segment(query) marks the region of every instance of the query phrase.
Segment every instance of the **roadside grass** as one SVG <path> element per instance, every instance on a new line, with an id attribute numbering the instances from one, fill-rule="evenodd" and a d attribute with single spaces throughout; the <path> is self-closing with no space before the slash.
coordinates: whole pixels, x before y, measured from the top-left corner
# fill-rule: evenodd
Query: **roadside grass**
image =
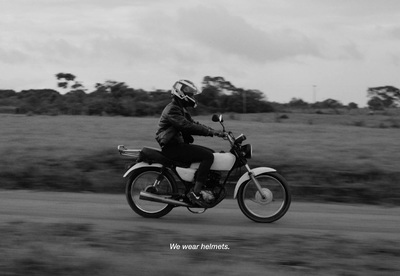
<path id="1" fill-rule="evenodd" d="M 93 225 L 87 224 L 59 223 L 39 223 L 14 221 L 0 224 L 0 264 L 1 274 L 6 276 L 33 275 L 49 276 L 56 275 L 99 275 L 203 275 L 213 273 L 237 275 L 397 275 L 400 271 L 400 242 L 395 240 L 375 239 L 357 239 L 331 234 L 286 235 L 280 234 L 247 237 L 246 233 L 239 235 L 206 234 L 202 237 L 169 230 L 148 227 L 140 230 L 118 231 L 97 231 Z M 182 245 L 195 244 L 199 245 L 198 250 L 171 249 L 170 243 Z M 223 249 L 201 249 L 201 244 L 226 245 Z"/>
<path id="2" fill-rule="evenodd" d="M 278 123 L 320 125 L 338 125 L 351 126 L 375 128 L 400 128 L 400 109 L 395 109 L 376 112 L 372 116 L 368 109 L 338 110 L 339 114 L 337 114 L 332 110 L 300 110 L 289 110 L 274 113 L 252 114 L 229 114 L 228 119 L 257 121 L 267 123 Z M 317 114 L 318 111 L 322 114 Z"/>
<path id="3" fill-rule="evenodd" d="M 289 182 L 295 200 L 328 201 L 396 205 L 400 204 L 400 174 L 398 167 L 400 160 L 400 133 L 398 128 L 392 127 L 382 128 L 377 126 L 389 118 L 395 121 L 400 117 L 379 115 L 370 116 L 363 114 L 327 115 L 315 114 L 292 114 L 287 119 L 277 122 L 273 119 L 276 114 L 225 114 L 225 127 L 237 134 L 244 133 L 248 138 L 247 142 L 252 144 L 254 156 L 249 162 L 251 166 L 266 166 L 276 168 Z M 129 160 L 119 155 L 116 149 L 117 145 L 122 144 L 132 148 L 140 148 L 144 146 L 158 147 L 154 138 L 158 118 L 106 117 L 74 116 L 23 116 L 1 114 L 0 119 L 0 153 L 2 157 L 0 161 L 0 188 L 13 189 L 17 188 L 73 191 L 122 192 L 124 188 L 124 181 L 122 177 L 126 164 Z M 229 150 L 229 144 L 221 139 L 206 137 L 196 137 L 196 143 L 210 147 L 216 150 Z M 199 116 L 195 119 L 216 129 L 220 127 L 218 123 L 212 123 L 209 116 Z M 364 124 L 372 127 L 361 127 L 348 122 L 350 116 L 353 121 L 370 120 Z M 306 123 L 313 119 L 313 124 Z"/>

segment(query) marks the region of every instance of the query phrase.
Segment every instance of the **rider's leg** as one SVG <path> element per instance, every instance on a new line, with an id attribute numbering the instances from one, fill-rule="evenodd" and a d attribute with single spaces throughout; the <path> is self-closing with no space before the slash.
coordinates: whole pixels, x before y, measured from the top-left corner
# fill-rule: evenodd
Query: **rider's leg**
<path id="1" fill-rule="evenodd" d="M 213 151 L 210 149 L 202 146 L 190 144 L 180 144 L 178 145 L 168 146 L 163 148 L 163 153 L 169 158 L 174 160 L 178 160 L 182 162 L 189 163 L 200 162 L 200 164 L 197 173 L 197 177 L 194 189 L 195 194 L 199 194 L 203 185 L 206 183 L 208 173 L 213 163 L 214 159 Z"/>
<path id="2" fill-rule="evenodd" d="M 208 153 L 205 152 L 203 156 L 204 157 L 200 164 L 198 169 L 197 172 L 197 177 L 193 192 L 198 196 L 201 190 L 201 189 L 206 182 L 208 174 L 209 171 L 212 164 L 213 164 L 214 158 L 213 154 L 208 152 Z"/>

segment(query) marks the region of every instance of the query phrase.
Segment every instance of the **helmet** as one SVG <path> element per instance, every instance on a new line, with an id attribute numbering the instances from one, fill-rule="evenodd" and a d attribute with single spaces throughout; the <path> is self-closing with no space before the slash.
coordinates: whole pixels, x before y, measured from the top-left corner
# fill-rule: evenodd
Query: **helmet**
<path id="1" fill-rule="evenodd" d="M 179 99 L 184 105 L 185 106 L 197 107 L 197 102 L 193 96 L 201 93 L 197 88 L 191 81 L 185 80 L 179 80 L 173 85 L 172 90 L 172 96 Z"/>

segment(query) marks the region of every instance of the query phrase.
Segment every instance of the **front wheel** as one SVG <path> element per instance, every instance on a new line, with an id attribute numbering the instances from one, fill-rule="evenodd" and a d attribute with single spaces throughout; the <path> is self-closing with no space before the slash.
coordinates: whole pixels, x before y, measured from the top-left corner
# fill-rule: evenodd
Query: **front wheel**
<path id="1" fill-rule="evenodd" d="M 140 199 L 140 191 L 154 191 L 154 185 L 156 188 L 157 194 L 162 195 L 165 197 L 171 197 L 173 193 L 177 193 L 177 186 L 172 176 L 168 173 L 163 174 L 161 168 L 147 167 L 149 168 L 142 168 L 135 171 L 130 175 L 126 185 L 126 194 L 127 200 L 132 210 L 143 217 L 154 218 L 159 218 L 169 213 L 175 206 L 172 205 Z"/>
<path id="2" fill-rule="evenodd" d="M 261 195 L 252 179 L 250 179 L 241 185 L 238 192 L 237 198 L 240 209 L 247 217 L 256 222 L 267 223 L 273 222 L 281 218 L 288 210 L 291 202 L 291 196 L 287 182 L 282 176 L 277 173 L 265 173 L 255 176 L 261 187 L 265 196 Z"/>

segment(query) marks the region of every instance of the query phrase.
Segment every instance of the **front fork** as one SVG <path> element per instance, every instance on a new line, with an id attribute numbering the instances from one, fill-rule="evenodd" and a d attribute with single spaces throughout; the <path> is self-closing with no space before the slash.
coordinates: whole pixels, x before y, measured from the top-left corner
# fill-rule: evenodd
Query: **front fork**
<path id="1" fill-rule="evenodd" d="M 249 177 L 252 179 L 256 186 L 259 192 L 262 197 L 262 199 L 266 199 L 267 197 L 266 193 L 263 190 L 260 184 L 256 178 L 254 174 L 251 170 L 248 164 L 245 164 L 245 167 L 248 172 Z"/>

